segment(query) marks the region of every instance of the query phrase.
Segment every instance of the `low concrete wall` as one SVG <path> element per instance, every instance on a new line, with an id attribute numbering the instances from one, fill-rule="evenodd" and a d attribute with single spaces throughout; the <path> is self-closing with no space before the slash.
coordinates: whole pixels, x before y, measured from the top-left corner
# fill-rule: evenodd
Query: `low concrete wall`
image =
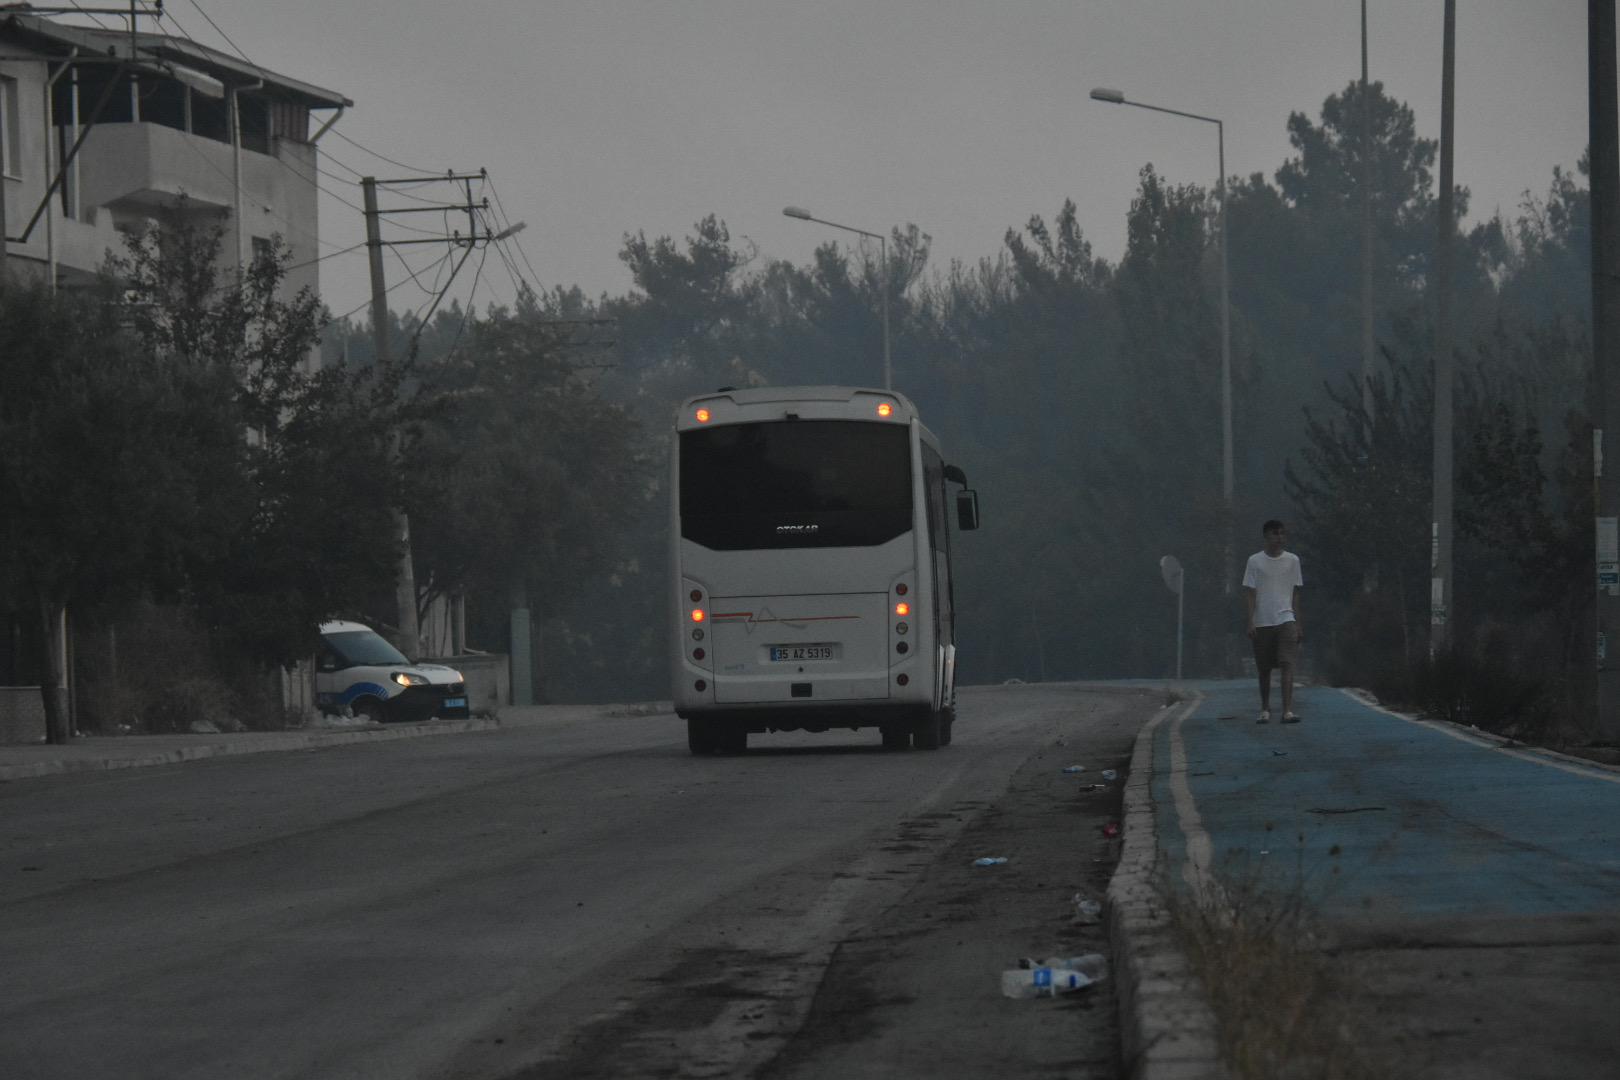
<path id="1" fill-rule="evenodd" d="M 0 744 L 18 744 L 41 743 L 45 741 L 45 725 L 44 708 L 40 688 L 35 687 L 0 687 Z"/>

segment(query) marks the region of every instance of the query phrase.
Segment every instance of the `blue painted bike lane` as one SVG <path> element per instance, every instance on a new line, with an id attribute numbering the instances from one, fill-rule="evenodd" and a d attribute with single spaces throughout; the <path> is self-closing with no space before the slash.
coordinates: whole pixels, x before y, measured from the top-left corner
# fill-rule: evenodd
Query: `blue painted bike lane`
<path id="1" fill-rule="evenodd" d="M 1216 881 L 1232 893 L 1256 886 L 1290 896 L 1296 888 L 1328 919 L 1567 914 L 1620 910 L 1620 771 L 1524 749 L 1498 749 L 1497 742 L 1452 725 L 1401 718 L 1335 688 L 1305 687 L 1295 695 L 1301 724 L 1256 724 L 1257 693 L 1252 681 L 1187 682 L 1193 698 L 1167 715 L 1154 734 L 1152 793 L 1159 812 L 1158 839 L 1170 876 L 1179 882 L 1206 865 Z"/>

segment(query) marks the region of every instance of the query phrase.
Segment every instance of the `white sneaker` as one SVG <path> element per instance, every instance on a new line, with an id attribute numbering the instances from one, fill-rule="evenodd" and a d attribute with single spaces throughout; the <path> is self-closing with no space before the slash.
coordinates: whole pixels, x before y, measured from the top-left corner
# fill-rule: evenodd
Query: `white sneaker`
<path id="1" fill-rule="evenodd" d="M 1265 724 L 1271 722 L 1271 715 L 1269 710 L 1262 710 L 1259 715 L 1256 722 L 1259 724 Z"/>

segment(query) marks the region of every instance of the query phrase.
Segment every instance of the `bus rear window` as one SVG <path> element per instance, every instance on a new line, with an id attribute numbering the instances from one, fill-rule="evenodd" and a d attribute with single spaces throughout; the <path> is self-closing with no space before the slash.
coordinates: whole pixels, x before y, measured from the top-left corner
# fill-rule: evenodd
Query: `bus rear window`
<path id="1" fill-rule="evenodd" d="M 680 511 L 683 537 L 714 550 L 880 545 L 912 529 L 909 427 L 896 424 L 834 420 L 802 420 L 727 425 L 683 431 L 680 437 Z"/>

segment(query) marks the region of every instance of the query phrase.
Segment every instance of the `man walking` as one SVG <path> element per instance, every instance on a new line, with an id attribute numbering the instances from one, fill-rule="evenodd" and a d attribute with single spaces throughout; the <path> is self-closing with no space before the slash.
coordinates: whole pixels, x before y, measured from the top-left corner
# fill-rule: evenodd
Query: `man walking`
<path id="1" fill-rule="evenodd" d="M 1247 615 L 1247 633 L 1252 641 L 1258 675 L 1261 707 L 1257 723 L 1270 723 L 1270 682 L 1272 669 L 1281 668 L 1283 723 L 1297 723 L 1301 718 L 1292 711 L 1295 651 L 1303 636 L 1300 621 L 1302 580 L 1300 562 L 1297 556 L 1285 550 L 1285 525 L 1274 518 L 1262 526 L 1265 548 L 1248 559 L 1242 584 Z"/>

